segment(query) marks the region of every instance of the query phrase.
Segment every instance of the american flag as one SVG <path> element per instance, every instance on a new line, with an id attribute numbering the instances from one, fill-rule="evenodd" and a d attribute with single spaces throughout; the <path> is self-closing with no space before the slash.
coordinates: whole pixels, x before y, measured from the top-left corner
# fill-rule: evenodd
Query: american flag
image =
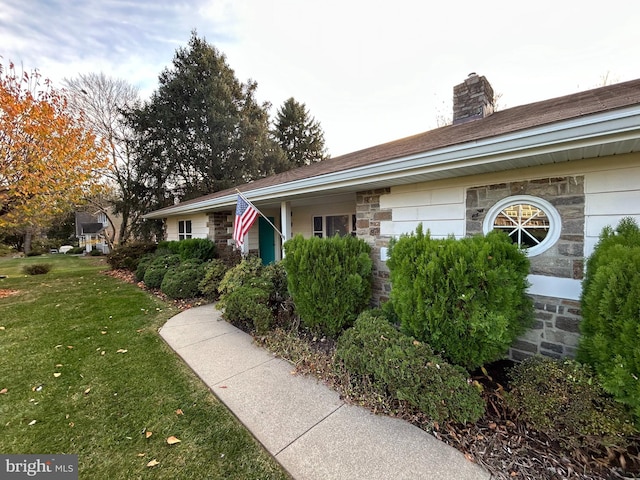
<path id="1" fill-rule="evenodd" d="M 255 221 L 259 213 L 257 209 L 240 195 L 238 195 L 237 202 L 235 222 L 234 221 L 233 239 L 235 240 L 237 247 L 241 249 L 244 243 L 244 238 Z"/>

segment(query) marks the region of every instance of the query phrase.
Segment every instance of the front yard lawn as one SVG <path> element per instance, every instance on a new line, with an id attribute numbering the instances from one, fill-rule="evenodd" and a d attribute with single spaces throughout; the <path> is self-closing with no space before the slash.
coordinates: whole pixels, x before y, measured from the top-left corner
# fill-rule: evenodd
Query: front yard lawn
<path id="1" fill-rule="evenodd" d="M 0 300 L 0 452 L 7 454 L 79 454 L 79 478 L 230 479 L 285 479 L 289 477 L 233 416 L 172 352 L 158 335 L 158 328 L 178 310 L 134 286 L 102 274 L 106 266 L 100 259 L 52 255 L 19 259 L 0 259 Z M 25 275 L 22 267 L 38 263 L 51 264 L 50 272 L 43 275 Z M 169 444 L 168 437 L 174 437 L 181 442 Z"/>

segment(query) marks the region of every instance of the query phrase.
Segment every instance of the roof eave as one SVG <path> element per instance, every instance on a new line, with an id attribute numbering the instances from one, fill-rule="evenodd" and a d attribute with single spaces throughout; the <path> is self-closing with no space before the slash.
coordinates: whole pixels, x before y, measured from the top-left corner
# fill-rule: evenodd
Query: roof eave
<path id="1" fill-rule="evenodd" d="M 378 163 L 260 188 L 243 192 L 246 197 L 255 202 L 278 199 L 284 197 L 291 198 L 305 194 L 360 186 L 374 179 L 378 183 L 408 176 L 415 176 L 481 165 L 494 165 L 497 172 L 500 164 L 516 159 L 601 144 L 640 138 L 640 105 L 572 119 L 508 134 L 465 143 L 389 160 L 383 160 Z M 236 193 L 183 205 L 177 205 L 144 215 L 144 218 L 164 218 L 171 216 L 232 207 L 236 201 Z"/>

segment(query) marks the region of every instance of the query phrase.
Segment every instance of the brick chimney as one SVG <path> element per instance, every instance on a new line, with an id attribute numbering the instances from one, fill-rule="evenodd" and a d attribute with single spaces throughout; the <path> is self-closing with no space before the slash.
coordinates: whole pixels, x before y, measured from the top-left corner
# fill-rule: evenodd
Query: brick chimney
<path id="1" fill-rule="evenodd" d="M 453 123 L 454 125 L 484 118 L 492 114 L 494 110 L 494 93 L 492 87 L 484 76 L 479 76 L 475 73 L 471 73 L 464 82 L 454 87 L 453 104 Z"/>

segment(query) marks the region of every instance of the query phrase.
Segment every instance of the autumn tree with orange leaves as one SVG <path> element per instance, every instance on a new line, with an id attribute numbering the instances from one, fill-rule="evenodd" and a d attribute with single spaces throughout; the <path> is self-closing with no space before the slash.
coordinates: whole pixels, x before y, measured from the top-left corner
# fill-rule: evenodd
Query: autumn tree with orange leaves
<path id="1" fill-rule="evenodd" d="M 47 79 L 41 85 L 39 72 L 18 74 L 14 65 L 10 63 L 7 69 L 0 65 L 0 231 L 25 234 L 25 252 L 29 251 L 31 234 L 48 225 L 52 218 L 72 209 L 99 186 L 100 171 L 107 165 L 107 158 L 102 147 L 92 132 L 86 129 L 82 118 L 68 110 L 65 96 L 53 88 Z"/>

